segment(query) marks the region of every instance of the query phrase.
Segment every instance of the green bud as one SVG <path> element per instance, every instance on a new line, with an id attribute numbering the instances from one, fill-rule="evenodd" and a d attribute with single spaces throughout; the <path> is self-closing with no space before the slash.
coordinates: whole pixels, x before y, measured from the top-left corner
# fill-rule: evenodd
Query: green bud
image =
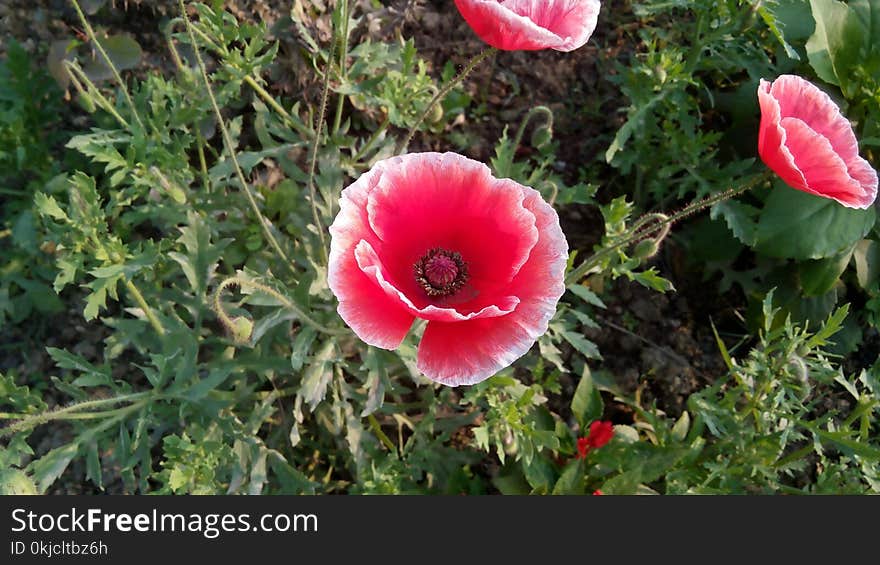
<path id="1" fill-rule="evenodd" d="M 96 105 L 93 99 L 90 95 L 81 92 L 77 96 L 77 101 L 80 106 L 87 112 L 91 114 L 96 111 Z"/>
<path id="2" fill-rule="evenodd" d="M 428 118 L 429 123 L 434 124 L 440 123 L 444 116 L 444 111 L 440 103 L 435 103 L 431 109 Z"/>
<path id="3" fill-rule="evenodd" d="M 253 331 L 253 322 L 249 319 L 243 316 L 239 316 L 231 319 L 232 325 L 231 330 L 234 341 L 238 344 L 245 344 L 249 342 Z"/>
<path id="4" fill-rule="evenodd" d="M 633 251 L 633 256 L 639 259 L 644 260 L 655 256 L 659 250 L 659 245 L 654 239 L 646 239 L 639 242 L 635 247 Z"/>
<path id="5" fill-rule="evenodd" d="M 531 141 L 532 146 L 539 149 L 547 145 L 552 140 L 553 132 L 552 128 L 545 125 L 535 129 L 532 134 Z"/>

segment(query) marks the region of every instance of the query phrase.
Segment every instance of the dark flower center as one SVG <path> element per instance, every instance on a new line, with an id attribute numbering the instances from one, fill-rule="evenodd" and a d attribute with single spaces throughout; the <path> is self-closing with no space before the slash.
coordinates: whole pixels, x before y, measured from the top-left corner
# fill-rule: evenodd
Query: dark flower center
<path id="1" fill-rule="evenodd" d="M 461 289 L 468 279 L 467 267 L 460 254 L 456 252 L 451 252 L 438 247 L 428 251 L 414 266 L 416 280 L 429 296 L 435 297 L 451 295 Z"/>

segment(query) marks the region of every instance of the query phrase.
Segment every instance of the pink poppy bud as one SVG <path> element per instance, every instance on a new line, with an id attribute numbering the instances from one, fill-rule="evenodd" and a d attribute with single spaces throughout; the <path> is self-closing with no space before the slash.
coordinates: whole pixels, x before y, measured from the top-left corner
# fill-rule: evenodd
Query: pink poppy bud
<path id="1" fill-rule="evenodd" d="M 342 192 L 339 213 L 330 228 L 332 238 L 328 275 L 329 286 L 339 301 L 338 314 L 365 343 L 385 349 L 397 349 L 417 317 L 428 321 L 418 349 L 417 367 L 430 379 L 451 386 L 473 384 L 486 379 L 524 355 L 546 330 L 565 287 L 563 278 L 569 250 L 556 213 L 535 190 L 508 179 L 496 179 L 485 165 L 454 153 L 413 153 L 381 161 Z"/>
<path id="2" fill-rule="evenodd" d="M 847 207 L 866 209 L 874 203 L 878 187 L 878 174 L 858 153 L 858 144 L 850 124 L 830 97 L 808 81 L 793 75 L 782 75 L 771 83 L 762 79 L 758 89 L 761 117 L 758 146 L 759 153 L 764 163 L 792 188 L 834 200 Z"/>
<path id="3" fill-rule="evenodd" d="M 456 5 L 464 18 L 478 36 L 488 44 L 502 50 L 533 50 L 552 49 L 566 52 L 575 50 L 587 42 L 595 29 L 600 8 L 600 0 L 455 0 Z"/>

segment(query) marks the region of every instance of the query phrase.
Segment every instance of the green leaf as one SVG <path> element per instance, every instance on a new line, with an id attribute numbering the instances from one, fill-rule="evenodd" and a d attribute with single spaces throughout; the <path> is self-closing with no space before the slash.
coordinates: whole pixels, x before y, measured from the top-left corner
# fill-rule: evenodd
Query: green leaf
<path id="1" fill-rule="evenodd" d="M 320 350 L 315 355 L 310 364 L 305 371 L 299 393 L 312 411 L 317 407 L 326 394 L 327 387 L 333 376 L 333 366 L 332 359 L 335 353 L 334 340 L 328 340 L 322 345 Z"/>
<path id="2" fill-rule="evenodd" d="M 562 331 L 561 333 L 562 337 L 572 345 L 579 352 L 587 358 L 592 359 L 600 359 L 602 358 L 597 346 L 591 341 L 587 339 L 583 336 L 570 331 Z"/>
<path id="3" fill-rule="evenodd" d="M 143 52 L 137 41 L 127 35 L 114 35 L 97 39 L 104 49 L 113 65 L 120 71 L 136 67 L 142 59 Z M 83 66 L 83 70 L 90 79 L 97 81 L 112 78 L 113 74 L 101 56 L 97 56 L 93 61 Z"/>
<path id="4" fill-rule="evenodd" d="M 57 220 L 67 222 L 69 219 L 66 213 L 62 210 L 53 196 L 47 196 L 41 192 L 37 192 L 34 196 L 34 202 L 37 209 L 40 213 L 42 215 L 51 217 Z"/>
<path id="5" fill-rule="evenodd" d="M 37 486 L 37 491 L 41 494 L 45 494 L 48 489 L 57 478 L 61 475 L 78 452 L 78 443 L 70 443 L 50 451 L 43 457 L 33 462 L 28 466 L 28 470 L 31 474 Z"/>
<path id="6" fill-rule="evenodd" d="M 581 284 L 572 284 L 567 287 L 568 290 L 587 303 L 600 308 L 606 308 L 606 306 L 602 300 L 593 292 L 585 286 Z"/>
<path id="7" fill-rule="evenodd" d="M 757 223 L 755 219 L 759 211 L 755 207 L 733 200 L 725 200 L 713 206 L 711 210 L 711 217 L 713 220 L 721 217 L 735 237 L 744 244 L 750 246 L 754 246 L 756 242 Z"/>
<path id="8" fill-rule="evenodd" d="M 857 281 L 862 288 L 867 290 L 875 286 L 880 278 L 880 243 L 873 240 L 862 240 L 856 245 L 853 256 L 856 266 Z"/>
<path id="9" fill-rule="evenodd" d="M 109 384 L 111 377 L 108 369 L 96 367 L 81 357 L 67 351 L 47 346 L 46 350 L 55 362 L 58 367 L 73 370 L 82 373 L 82 379 L 89 384 L 80 385 L 75 382 L 73 384 L 77 386 L 92 386 L 96 384 Z"/>
<path id="10" fill-rule="evenodd" d="M 853 253 L 853 247 L 841 253 L 825 259 L 802 262 L 798 265 L 801 285 L 805 296 L 819 296 L 829 292 L 845 270 Z"/>
<path id="11" fill-rule="evenodd" d="M 584 490 L 584 459 L 575 459 L 567 464 L 560 477 L 554 486 L 552 494 L 557 495 L 570 495 L 583 494 Z"/>
<path id="12" fill-rule="evenodd" d="M 808 259 L 822 259 L 840 254 L 864 237 L 873 226 L 876 216 L 875 209 L 862 210 L 847 208 L 832 200 L 789 188 L 778 183 L 768 198 L 760 217 L 756 234 L 755 250 L 766 256 L 801 260 Z"/>
<path id="13" fill-rule="evenodd" d="M 782 47 L 789 58 L 796 60 L 800 59 L 798 54 L 786 40 L 783 31 L 784 25 L 776 16 L 771 3 L 770 6 L 766 5 L 759 5 L 758 13 Z"/>
<path id="14" fill-rule="evenodd" d="M 604 405 L 599 390 L 595 387 L 589 367 L 585 365 L 583 373 L 571 401 L 571 410 L 580 425 L 581 429 L 586 429 L 590 423 L 601 418 L 604 410 Z"/>
<path id="15" fill-rule="evenodd" d="M 816 23 L 815 31 L 806 44 L 809 62 L 820 78 L 826 82 L 840 86 L 846 95 L 851 92 L 852 69 L 860 63 L 860 53 L 868 38 L 867 31 L 863 24 L 847 5 L 836 0 L 811 0 L 812 15 Z"/>

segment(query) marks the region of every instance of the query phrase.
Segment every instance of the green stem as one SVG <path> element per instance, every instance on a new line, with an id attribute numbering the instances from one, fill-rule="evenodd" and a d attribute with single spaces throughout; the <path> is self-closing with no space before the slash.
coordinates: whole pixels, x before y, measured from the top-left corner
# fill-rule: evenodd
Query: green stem
<path id="1" fill-rule="evenodd" d="M 496 52 L 495 48 L 489 47 L 471 59 L 464 69 L 437 92 L 430 102 L 426 106 L 418 120 L 411 128 L 408 134 L 398 152 L 400 154 L 405 153 L 417 130 L 431 112 L 434 106 L 439 103 L 459 84 L 482 62 Z"/>
<path id="2" fill-rule="evenodd" d="M 136 110 L 134 103 L 122 78 L 109 56 L 99 41 L 94 31 L 79 4 L 78 0 L 71 0 L 81 22 L 91 42 L 93 43 L 113 75 L 121 90 L 130 108 L 131 112 L 141 129 L 146 129 Z"/>
<path id="3" fill-rule="evenodd" d="M 317 206 L 317 193 L 314 181 L 315 172 L 321 138 L 325 117 L 329 93 L 330 74 L 332 67 L 333 52 L 331 48 L 325 69 L 319 111 L 315 125 L 315 136 L 312 145 L 309 165 L 307 185 L 309 194 L 313 219 L 320 241 L 320 246 L 324 264 L 328 263 L 328 253 L 326 247 L 326 241 L 320 216 Z"/>
<path id="4" fill-rule="evenodd" d="M 187 14 L 183 0 L 178 0 L 182 16 L 187 28 L 203 81 L 217 121 L 220 128 L 225 146 L 230 155 L 236 174 L 251 207 L 259 222 L 267 241 L 288 269 L 293 270 L 291 262 L 272 232 L 267 220 L 263 216 L 255 198 L 246 180 L 239 164 L 231 137 L 212 89 L 205 65 L 195 39 L 194 27 Z"/>
<path id="5" fill-rule="evenodd" d="M 53 421 L 62 420 L 73 420 L 94 419 L 116 415 L 121 411 L 141 406 L 151 400 L 156 394 L 152 391 L 135 393 L 110 398 L 84 402 L 52 411 L 32 415 L 8 413 L 0 413 L 0 419 L 12 419 L 19 420 L 0 430 L 0 437 L 5 437 L 14 433 Z M 137 401 L 132 405 L 118 409 L 104 411 L 84 413 L 88 408 L 95 408 L 129 401 Z"/>
<path id="6" fill-rule="evenodd" d="M 374 132 L 368 140 L 354 156 L 352 160 L 356 163 L 362 159 L 379 139 L 383 133 L 387 130 L 390 124 L 390 118 L 387 116 L 384 120 Z"/>
<path id="7" fill-rule="evenodd" d="M 249 287 L 260 291 L 271 296 L 277 300 L 286 308 L 294 312 L 298 319 L 321 333 L 340 336 L 349 335 L 349 331 L 345 329 L 327 327 L 313 319 L 304 312 L 294 303 L 284 295 L 269 286 L 239 277 L 234 276 L 224 280 L 219 284 L 214 293 L 214 309 L 221 321 L 228 328 L 234 328 L 234 323 L 223 307 L 221 300 L 222 293 L 230 286 L 236 286 L 242 289 Z"/>
<path id="8" fill-rule="evenodd" d="M 388 450 L 392 452 L 396 452 L 396 448 L 394 444 L 382 430 L 376 418 L 371 414 L 368 417 L 368 421 L 371 429 L 381 442 Z"/>
<path id="9" fill-rule="evenodd" d="M 148 304 L 139 290 L 134 283 L 134 282 L 126 278 L 125 281 L 125 285 L 146 316 L 149 322 L 160 336 L 164 336 L 166 332 L 160 321 Z"/>
<path id="10" fill-rule="evenodd" d="M 198 154 L 203 187 L 207 193 L 211 193 L 211 186 L 208 171 L 204 148 L 205 146 L 205 141 L 198 124 L 195 124 L 194 128 L 196 137 Z"/>
<path id="11" fill-rule="evenodd" d="M 64 61 L 64 65 L 72 82 L 79 92 L 83 94 L 87 94 L 95 97 L 101 106 L 117 120 L 123 128 L 130 129 L 130 125 L 117 111 L 113 105 L 103 94 L 79 66 L 75 61 Z"/>
<path id="12" fill-rule="evenodd" d="M 340 19 L 342 28 L 339 40 L 339 68 L 340 78 L 344 81 L 347 75 L 347 66 L 349 30 L 349 12 L 350 0 L 345 0 L 341 6 L 342 10 Z M 345 100 L 345 95 L 340 94 L 337 101 L 337 105 L 332 132 L 333 131 L 335 135 L 340 129 Z"/>
<path id="13" fill-rule="evenodd" d="M 311 138 L 312 132 L 296 121 L 293 117 L 281 104 L 277 102 L 271 94 L 262 87 L 252 75 L 246 75 L 243 80 L 247 84 L 256 92 L 258 96 L 278 114 L 281 116 L 285 124 L 293 128 L 301 135 L 307 138 Z"/>
<path id="14" fill-rule="evenodd" d="M 517 131 L 513 144 L 511 155 L 515 155 L 522 141 L 526 128 L 533 117 L 539 114 L 544 114 L 546 119 L 545 127 L 553 129 L 552 128 L 554 121 L 553 113 L 547 106 L 540 105 L 531 109 L 526 115 Z"/>
<path id="15" fill-rule="evenodd" d="M 566 284 L 576 283 L 598 265 L 600 261 L 618 250 L 658 232 L 687 217 L 703 209 L 746 192 L 771 177 L 773 172 L 767 171 L 740 187 L 728 190 L 705 198 L 689 205 L 678 212 L 668 216 L 665 220 L 657 221 L 644 228 L 647 222 L 642 219 L 638 220 L 625 238 L 595 253 L 574 269 L 566 277 Z M 657 216 L 653 212 L 650 216 Z"/>

